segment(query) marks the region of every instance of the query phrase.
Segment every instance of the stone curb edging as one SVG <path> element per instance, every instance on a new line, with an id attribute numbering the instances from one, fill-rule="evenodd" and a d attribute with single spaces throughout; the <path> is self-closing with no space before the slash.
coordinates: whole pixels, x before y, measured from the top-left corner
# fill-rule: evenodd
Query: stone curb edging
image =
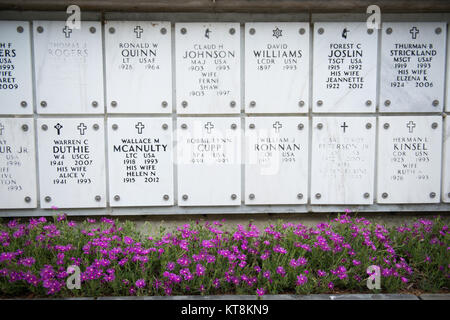
<path id="1" fill-rule="evenodd" d="M 210 300 L 264 300 L 345 300 L 450 300 L 450 294 L 423 294 L 418 296 L 411 294 L 340 294 L 334 295 L 326 294 L 296 295 L 283 294 L 279 295 L 267 295 L 263 296 L 259 299 L 255 296 L 251 295 L 231 295 L 189 296 L 145 296 L 131 297 L 127 296 L 107 297 L 101 297 L 59 298 L 46 298 L 28 299 L 31 300 L 136 300 L 170 300 L 177 301 L 184 300 L 189 301 L 202 300 L 206 301 Z M 1 300 L 29 300 L 27 299 L 0 299 Z"/>

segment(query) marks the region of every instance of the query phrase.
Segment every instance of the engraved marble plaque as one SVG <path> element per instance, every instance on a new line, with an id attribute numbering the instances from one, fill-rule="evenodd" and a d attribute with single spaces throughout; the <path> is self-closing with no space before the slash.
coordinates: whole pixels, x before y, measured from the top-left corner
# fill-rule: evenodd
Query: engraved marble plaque
<path id="1" fill-rule="evenodd" d="M 177 23 L 175 27 L 176 57 L 176 92 L 177 114 L 235 114 L 240 112 L 240 23 Z"/>
<path id="2" fill-rule="evenodd" d="M 36 181 L 35 150 L 34 131 L 34 126 L 33 119 L 27 118 L 0 118 L 0 208 L 4 209 L 23 208 L 36 208 L 37 204 Z"/>
<path id="3" fill-rule="evenodd" d="M 246 119 L 245 136 L 246 140 L 245 147 L 245 201 L 246 205 L 259 204 L 263 205 L 278 204 L 306 204 L 308 197 L 308 157 L 309 153 L 308 146 L 308 118 L 304 117 L 250 117 Z"/>
<path id="4" fill-rule="evenodd" d="M 438 116 L 394 116 L 390 117 L 379 117 L 378 158 L 377 203 L 436 203 L 440 201 L 441 161 L 442 137 L 442 118 Z"/>
<path id="5" fill-rule="evenodd" d="M 172 134 L 172 118 L 108 118 L 108 145 L 110 200 L 111 206 L 164 206 L 173 205 L 173 177 Z"/>
<path id="6" fill-rule="evenodd" d="M 103 71 L 101 23 L 92 21 L 81 21 L 81 29 L 72 29 L 61 21 L 33 21 L 33 28 L 35 63 L 35 76 L 37 104 L 37 112 L 43 114 L 85 114 L 104 113 L 103 88 Z"/>
<path id="7" fill-rule="evenodd" d="M 448 117 L 444 119 L 444 156 L 442 168 L 443 168 L 443 193 L 442 198 L 443 202 L 450 203 L 450 121 Z"/>
<path id="8" fill-rule="evenodd" d="M 103 118 L 58 118 L 44 119 L 37 119 L 39 168 L 40 200 L 41 208 L 63 208 L 106 207 L 105 162 L 104 133 Z"/>
<path id="9" fill-rule="evenodd" d="M 0 110 L 0 114 L 33 114 L 33 109 L 32 75 L 31 60 L 30 27 L 28 21 L 0 21 L 0 99 L 1 103 Z"/>
<path id="10" fill-rule="evenodd" d="M 170 22 L 128 21 L 107 21 L 105 25 L 105 49 L 106 71 L 107 103 L 108 113 L 172 113 L 172 79 L 171 56 L 171 27 Z"/>
<path id="11" fill-rule="evenodd" d="M 384 23 L 382 30 L 381 60 L 380 100 L 379 104 L 381 112 L 439 112 L 443 110 L 445 70 L 446 28 L 446 23 L 424 22 L 420 23 Z"/>
<path id="12" fill-rule="evenodd" d="M 377 58 L 377 32 L 367 28 L 366 23 L 356 22 L 348 23 L 332 22 L 315 23 L 314 27 L 313 88 L 313 112 L 374 112 L 376 105 Z"/>
<path id="13" fill-rule="evenodd" d="M 313 121 L 311 187 L 311 204 L 372 204 L 374 189 L 375 145 L 376 119 L 372 117 L 314 117 Z"/>
<path id="14" fill-rule="evenodd" d="M 309 97 L 309 23 L 271 23 L 246 23 L 245 28 L 245 109 L 246 113 L 307 113 Z"/>
<path id="15" fill-rule="evenodd" d="M 214 206 L 241 205 L 241 167 L 240 118 L 222 118 L 208 117 L 196 118 L 178 118 L 177 131 L 178 199 L 178 206 Z"/>

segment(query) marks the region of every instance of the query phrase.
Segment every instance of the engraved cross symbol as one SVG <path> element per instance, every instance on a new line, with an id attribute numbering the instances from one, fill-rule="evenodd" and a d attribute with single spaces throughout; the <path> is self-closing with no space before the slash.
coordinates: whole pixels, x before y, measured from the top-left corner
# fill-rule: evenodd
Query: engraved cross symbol
<path id="1" fill-rule="evenodd" d="M 414 26 L 409 32 L 411 33 L 412 37 L 412 39 L 416 39 L 417 37 L 418 32 L 419 34 L 419 30 Z"/>
<path id="2" fill-rule="evenodd" d="M 57 131 L 57 135 L 60 135 L 60 132 L 63 127 L 60 123 L 57 123 L 54 127 Z"/>
<path id="3" fill-rule="evenodd" d="M 282 124 L 278 121 L 273 124 L 273 128 L 274 128 L 276 132 L 280 132 L 278 131 L 282 128 Z"/>
<path id="4" fill-rule="evenodd" d="M 407 124 L 408 130 L 409 128 L 409 133 L 413 133 L 413 131 L 416 126 L 416 125 L 413 121 L 409 121 Z"/>
<path id="5" fill-rule="evenodd" d="M 144 30 L 139 26 L 136 26 L 134 30 L 135 34 L 136 32 L 136 37 L 139 38 L 141 38 L 141 34 L 142 34 Z"/>
<path id="6" fill-rule="evenodd" d="M 212 129 L 214 128 L 214 125 L 210 122 L 209 122 L 205 124 L 205 128 L 207 129 L 208 134 L 210 134 Z"/>
<path id="7" fill-rule="evenodd" d="M 73 30 L 66 25 L 63 29 L 64 30 L 62 30 L 65 35 L 66 38 L 70 38 L 72 31 Z"/>
<path id="8" fill-rule="evenodd" d="M 341 127 L 342 129 L 343 127 L 343 131 L 345 134 L 346 128 L 348 128 L 348 124 L 347 126 L 345 121 Z"/>
<path id="9" fill-rule="evenodd" d="M 211 31 L 210 31 L 208 27 L 205 31 L 205 37 L 209 39 L 209 35 Z"/>
<path id="10" fill-rule="evenodd" d="M 84 123 L 80 123 L 78 127 L 76 128 L 80 131 L 80 135 L 84 135 L 85 133 L 85 131 L 87 128 Z"/>
<path id="11" fill-rule="evenodd" d="M 135 127 L 138 131 L 138 134 L 142 134 L 142 130 L 146 127 L 140 122 L 138 122 Z"/>
<path id="12" fill-rule="evenodd" d="M 0 123 L 0 135 L 4 134 L 3 133 L 3 130 L 6 128 L 3 126 L 4 125 Z"/>

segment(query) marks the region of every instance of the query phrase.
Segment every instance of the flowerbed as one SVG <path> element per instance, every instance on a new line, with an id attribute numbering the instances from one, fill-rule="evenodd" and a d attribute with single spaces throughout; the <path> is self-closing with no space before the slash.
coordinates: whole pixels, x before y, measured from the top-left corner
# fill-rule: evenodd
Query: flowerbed
<path id="1" fill-rule="evenodd" d="M 186 224 L 170 231 L 160 228 L 158 236 L 149 237 L 136 230 L 131 222 L 120 223 L 107 218 L 89 219 L 79 225 L 63 215 L 49 220 L 45 218 L 31 219 L 26 223 L 15 220 L 0 224 L 0 296 L 63 296 L 185 295 L 242 294 L 273 294 L 290 293 L 301 294 L 343 292 L 374 292 L 367 289 L 368 266 L 379 265 L 381 273 L 381 289 L 375 292 L 402 292 L 418 290 L 428 292 L 449 292 L 449 226 L 438 218 L 431 220 L 419 219 L 408 225 L 390 228 L 372 222 L 362 217 L 354 217 L 347 214 L 309 228 L 303 225 L 279 222 L 262 230 L 251 224 L 247 226 L 238 225 L 228 232 L 222 222 Z M 82 289 L 67 289 L 66 282 L 71 265 L 79 266 Z"/>

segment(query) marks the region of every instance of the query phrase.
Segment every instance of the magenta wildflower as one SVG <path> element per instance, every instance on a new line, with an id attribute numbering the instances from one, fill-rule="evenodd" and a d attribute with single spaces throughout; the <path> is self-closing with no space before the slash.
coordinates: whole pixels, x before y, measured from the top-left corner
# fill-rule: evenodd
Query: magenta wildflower
<path id="1" fill-rule="evenodd" d="M 70 221 L 66 224 L 70 227 L 75 227 L 76 226 L 76 222 L 72 221 Z"/>
<path id="2" fill-rule="evenodd" d="M 324 271 L 319 269 L 318 271 L 317 269 L 317 273 L 319 277 L 323 277 L 327 275 L 327 272 Z"/>
<path id="3" fill-rule="evenodd" d="M 205 248 L 211 248 L 215 247 L 214 243 L 212 241 L 208 240 L 203 240 L 202 242 L 202 246 Z"/>
<path id="4" fill-rule="evenodd" d="M 20 264 L 27 267 L 30 267 L 35 264 L 36 261 L 35 258 L 31 257 L 26 257 L 28 258 L 21 258 L 18 262 L 17 264 Z"/>
<path id="5" fill-rule="evenodd" d="M 276 245 L 273 249 L 273 251 L 278 253 L 285 254 L 287 253 L 287 250 L 279 245 Z"/>
<path id="6" fill-rule="evenodd" d="M 135 286 L 138 288 L 144 288 L 146 285 L 146 283 L 144 279 L 139 279 L 135 282 Z"/>
<path id="7" fill-rule="evenodd" d="M 283 277 L 287 274 L 286 273 L 283 267 L 282 266 L 278 266 L 276 270 L 277 273 Z"/>
<path id="8" fill-rule="evenodd" d="M 128 258 L 124 258 L 122 259 L 118 262 L 119 266 L 123 266 L 124 265 L 128 262 Z"/>
<path id="9" fill-rule="evenodd" d="M 298 277 L 297 275 L 297 280 L 296 282 L 297 286 L 301 286 L 305 284 L 308 280 L 308 279 L 305 275 L 301 274 Z"/>
<path id="10" fill-rule="evenodd" d="M 289 263 L 290 266 L 294 268 L 297 268 L 299 265 L 296 259 L 291 259 Z"/>
<path id="11" fill-rule="evenodd" d="M 208 255 L 206 258 L 207 263 L 215 263 L 216 259 L 216 257 L 212 255 Z"/>
<path id="12" fill-rule="evenodd" d="M 205 273 L 206 268 L 201 264 L 197 264 L 196 267 L 196 275 L 199 276 L 203 276 Z"/>
<path id="13" fill-rule="evenodd" d="M 259 296 L 263 296 L 265 293 L 265 289 L 263 288 L 258 288 L 256 291 L 257 295 Z"/>
<path id="14" fill-rule="evenodd" d="M 267 252 L 263 254 L 262 253 L 261 258 L 263 260 L 267 260 L 270 256 L 270 252 Z"/>
<path id="15" fill-rule="evenodd" d="M 177 263 L 181 266 L 188 266 L 191 262 L 191 261 L 187 256 L 183 256 L 183 257 L 177 260 Z"/>
<path id="16" fill-rule="evenodd" d="M 128 245 L 134 244 L 133 243 L 134 241 L 131 237 L 125 236 L 123 240 L 124 243 Z"/>
<path id="17" fill-rule="evenodd" d="M 175 267 L 175 263 L 173 262 L 168 262 L 166 268 L 168 269 L 166 270 L 172 271 Z"/>

